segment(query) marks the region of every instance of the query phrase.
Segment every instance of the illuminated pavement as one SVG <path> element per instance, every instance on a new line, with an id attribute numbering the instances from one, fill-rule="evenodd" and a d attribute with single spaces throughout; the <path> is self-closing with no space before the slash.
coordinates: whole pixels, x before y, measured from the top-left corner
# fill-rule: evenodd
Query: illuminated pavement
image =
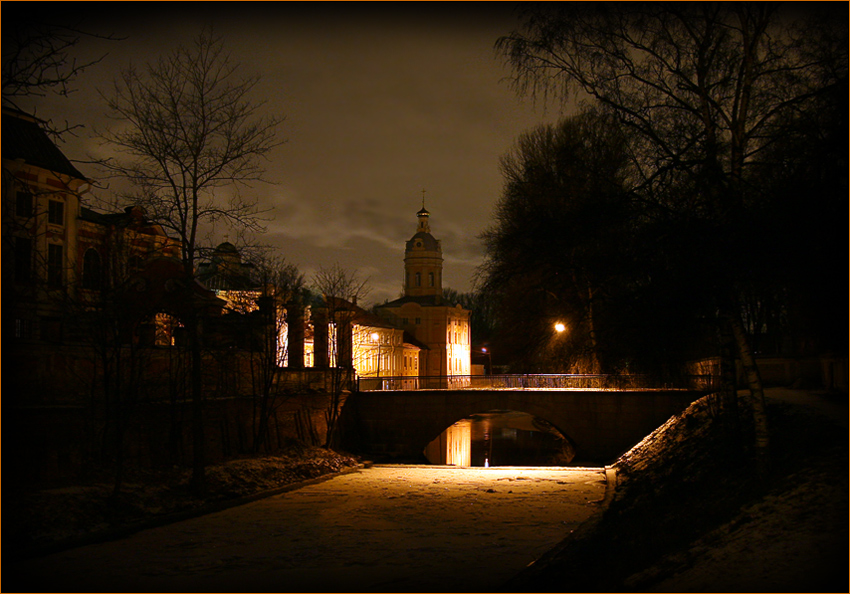
<path id="1" fill-rule="evenodd" d="M 581 522 L 600 511 L 606 488 L 604 469 L 474 468 L 378 466 L 220 512 L 139 533 L 126 539 L 81 548 L 22 563 L 21 569 L 31 576 L 32 591 L 201 591 L 205 592 L 288 591 L 491 591 L 560 541 Z"/>

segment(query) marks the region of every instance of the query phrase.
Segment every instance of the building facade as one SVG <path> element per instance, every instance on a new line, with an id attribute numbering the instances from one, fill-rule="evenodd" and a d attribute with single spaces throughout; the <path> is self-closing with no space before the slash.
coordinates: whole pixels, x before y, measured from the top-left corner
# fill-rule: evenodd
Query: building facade
<path id="1" fill-rule="evenodd" d="M 180 255 L 179 244 L 168 237 L 161 227 L 148 221 L 142 208 L 130 207 L 119 213 L 100 213 L 83 205 L 91 184 L 47 136 L 38 119 L 4 107 L 2 116 L 3 138 L 2 170 L 4 334 L 18 341 L 60 343 L 75 342 L 86 337 L 75 337 L 74 327 L 80 313 L 101 305 L 107 293 L 115 293 L 153 257 L 176 258 Z"/>
<path id="2" fill-rule="evenodd" d="M 457 304 L 446 303 L 443 297 L 442 279 L 443 263 L 441 242 L 432 235 L 430 225 L 430 213 L 423 207 L 417 214 L 417 225 L 415 233 L 405 244 L 403 297 L 379 306 L 377 310 L 380 316 L 390 324 L 404 330 L 425 347 L 420 356 L 419 376 L 467 376 L 471 374 L 470 351 L 470 311 Z"/>

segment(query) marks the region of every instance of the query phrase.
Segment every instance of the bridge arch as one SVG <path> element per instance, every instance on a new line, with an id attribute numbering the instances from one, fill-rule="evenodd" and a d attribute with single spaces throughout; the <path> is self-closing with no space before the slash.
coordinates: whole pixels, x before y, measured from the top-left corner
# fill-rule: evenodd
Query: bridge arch
<path id="1" fill-rule="evenodd" d="M 557 426 L 543 418 L 525 411 L 492 409 L 468 414 L 442 429 L 424 448 L 424 456 L 433 464 L 448 464 L 466 466 L 482 466 L 485 460 L 489 466 L 519 465 L 565 465 L 570 463 L 575 453 L 575 442 Z M 517 439 L 517 431 L 525 432 L 521 439 Z"/>
<path id="2" fill-rule="evenodd" d="M 344 446 L 352 451 L 378 459 L 394 459 L 400 461 L 423 461 L 422 449 L 445 429 L 461 419 L 487 410 L 517 410 L 546 420 L 571 441 L 576 450 L 576 463 L 609 463 L 673 415 L 682 411 L 703 393 L 686 390 L 586 390 L 526 389 L 490 390 L 461 390 L 369 391 L 352 393 L 343 410 L 345 429 Z"/>

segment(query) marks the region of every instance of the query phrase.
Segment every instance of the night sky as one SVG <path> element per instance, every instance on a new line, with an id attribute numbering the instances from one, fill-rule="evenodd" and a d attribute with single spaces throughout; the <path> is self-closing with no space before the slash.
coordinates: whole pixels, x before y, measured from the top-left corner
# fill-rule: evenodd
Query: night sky
<path id="1" fill-rule="evenodd" d="M 478 236 L 490 222 L 502 182 L 497 163 L 522 131 L 559 118 L 559 107 L 517 97 L 506 79 L 510 73 L 493 51 L 495 40 L 516 28 L 515 3 L 378 3 L 365 6 L 358 3 L 223 2 L 159 3 L 60 3 L 90 31 L 126 38 L 120 41 L 88 40 L 79 46 L 80 59 L 109 54 L 79 78 L 69 98 L 38 99 L 37 116 L 86 126 L 61 146 L 71 160 L 85 161 L 87 154 L 104 156 L 91 131 L 104 123 L 104 107 L 96 89 L 107 90 L 118 69 L 132 61 L 140 66 L 181 43 L 189 44 L 204 25 L 211 25 L 246 72 L 263 76 L 254 98 L 268 100 L 265 110 L 286 117 L 279 134 L 287 141 L 270 156 L 266 177 L 275 183 L 252 188 L 263 205 L 273 208 L 262 242 L 276 247 L 309 278 L 317 268 L 335 263 L 369 281 L 368 303 L 397 298 L 401 289 L 404 243 L 414 232 L 424 189 L 434 235 L 443 242 L 444 286 L 467 292 L 484 252 Z M 99 171 L 91 165 L 78 165 L 89 176 L 96 179 Z M 8 3 L 3 4 L 3 28 L 10 26 Z M 109 191 L 95 190 L 97 198 L 109 198 Z"/>

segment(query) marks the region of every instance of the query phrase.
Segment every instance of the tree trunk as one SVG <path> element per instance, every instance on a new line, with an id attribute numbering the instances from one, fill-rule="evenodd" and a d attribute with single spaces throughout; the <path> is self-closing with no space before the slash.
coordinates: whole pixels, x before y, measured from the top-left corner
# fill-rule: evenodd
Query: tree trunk
<path id="1" fill-rule="evenodd" d="M 588 281 L 587 286 L 587 296 L 588 300 L 587 305 L 588 315 L 589 335 L 591 346 L 591 354 L 592 374 L 602 374 L 603 370 L 599 352 L 599 348 L 595 329 L 593 301 L 593 291 Z"/>
<path id="2" fill-rule="evenodd" d="M 719 412 L 722 416 L 724 424 L 730 432 L 730 439 L 739 440 L 739 417 L 737 391 L 737 378 L 736 361 L 737 343 L 729 320 L 722 320 L 720 326 L 720 384 Z"/>
<path id="3" fill-rule="evenodd" d="M 205 495 L 206 491 L 205 468 L 206 470 L 204 419 L 203 410 L 202 363 L 199 322 L 196 313 L 188 315 L 188 329 L 191 353 L 191 378 L 193 433 L 193 459 L 192 490 L 196 496 L 201 497 Z"/>
<path id="4" fill-rule="evenodd" d="M 755 435 L 755 443 L 756 469 L 759 477 L 765 477 L 770 470 L 769 457 L 769 432 L 763 387 L 758 368 L 748 343 L 745 331 L 739 317 L 732 314 L 729 319 L 750 391 L 750 405 L 752 410 Z"/>

